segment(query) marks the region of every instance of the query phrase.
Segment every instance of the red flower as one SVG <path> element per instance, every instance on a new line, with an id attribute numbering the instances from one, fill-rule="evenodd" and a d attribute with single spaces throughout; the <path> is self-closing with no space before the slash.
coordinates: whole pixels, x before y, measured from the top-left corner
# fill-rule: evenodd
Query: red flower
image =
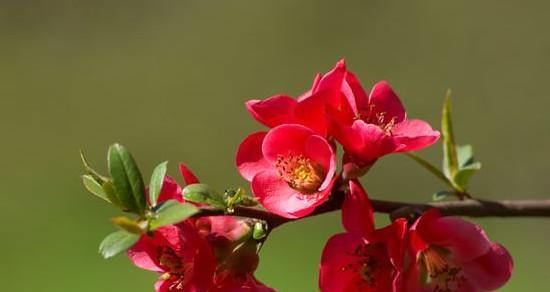
<path id="1" fill-rule="evenodd" d="M 321 291 L 326 292 L 388 291 L 400 291 L 404 249 L 404 240 L 406 233 L 406 221 L 402 219 L 397 220 L 383 229 L 375 230 L 372 209 L 366 193 L 357 181 L 350 181 L 350 189 L 345 199 L 342 209 L 342 221 L 347 232 L 335 235 L 329 239 L 324 249 L 321 262 L 319 284 Z"/>
<path id="2" fill-rule="evenodd" d="M 344 101 L 340 103 L 338 107 L 330 107 L 328 110 L 332 118 L 331 133 L 343 146 L 348 155 L 345 162 L 354 164 L 360 167 L 368 166 L 378 158 L 389 153 L 412 151 L 424 148 L 436 142 L 440 134 L 432 129 L 428 123 L 420 120 L 408 120 L 405 110 L 398 97 L 386 81 L 377 82 L 372 89 L 368 97 L 359 82 L 351 72 L 347 72 L 344 84 L 342 86 Z"/>
<path id="3" fill-rule="evenodd" d="M 185 222 L 177 226 L 167 226 L 156 229 L 152 236 L 143 235 L 135 245 L 128 250 L 128 255 L 135 265 L 143 269 L 163 273 L 155 286 L 157 292 L 180 291 L 186 291 L 193 292 L 206 291 L 212 284 L 212 279 L 216 265 L 216 261 L 208 242 L 198 234 L 193 226 L 187 222 Z"/>
<path id="4" fill-rule="evenodd" d="M 217 262 L 216 271 L 212 280 L 212 288 L 208 291 L 215 292 L 273 292 L 274 290 L 266 286 L 254 277 L 254 273 L 258 265 L 259 259 L 257 253 L 256 242 L 250 238 L 251 234 L 251 227 L 245 220 L 232 216 L 210 216 L 196 219 L 194 223 L 200 234 L 207 240 L 215 254 Z M 186 165 L 180 163 L 180 171 L 184 179 L 186 184 L 199 183 L 199 179 L 194 174 Z"/>
<path id="5" fill-rule="evenodd" d="M 311 89 L 296 99 L 286 95 L 276 95 L 263 100 L 251 100 L 246 103 L 246 108 L 256 120 L 270 128 L 285 124 L 299 124 L 304 125 L 312 129 L 322 136 L 327 136 L 329 125 L 329 120 L 325 111 L 325 104 L 338 99 L 343 80 L 346 72 L 344 60 L 340 60 L 332 70 L 324 75 L 317 75 Z"/>
<path id="6" fill-rule="evenodd" d="M 334 150 L 326 140 L 305 126 L 294 124 L 288 124 L 275 127 L 267 133 L 262 132 L 253 134 L 246 138 L 239 147 L 236 159 L 236 163 L 240 173 L 246 179 L 251 182 L 253 192 L 263 206 L 272 212 L 288 218 L 295 218 L 302 217 L 312 212 L 316 206 L 326 201 L 331 191 L 335 178 L 336 163 Z"/>
<path id="7" fill-rule="evenodd" d="M 511 275 L 513 264 L 512 259 L 505 248 L 498 244 L 490 241 L 483 230 L 479 226 L 456 217 L 441 217 L 436 209 L 427 212 L 419 218 L 409 231 L 410 247 L 412 261 L 407 271 L 406 282 L 406 291 L 486 291 L 495 290 L 507 282 Z"/>

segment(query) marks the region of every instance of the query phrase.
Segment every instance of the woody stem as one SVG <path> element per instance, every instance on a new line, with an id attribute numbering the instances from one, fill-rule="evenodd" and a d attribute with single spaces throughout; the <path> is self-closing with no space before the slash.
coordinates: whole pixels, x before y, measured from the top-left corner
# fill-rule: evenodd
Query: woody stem
<path id="1" fill-rule="evenodd" d="M 370 199 L 374 212 L 390 214 L 391 219 L 402 218 L 414 218 L 424 211 L 431 208 L 436 208 L 444 215 L 452 215 L 474 217 L 550 217 L 550 199 L 532 200 L 498 200 L 494 201 L 475 199 L 469 199 L 460 201 L 444 202 L 422 203 L 412 203 Z M 301 219 L 339 210 L 342 206 L 344 195 L 343 191 L 335 191 L 329 200 L 315 209 L 312 213 L 305 217 L 293 219 L 283 217 L 265 210 L 257 208 L 240 206 L 236 206 L 230 215 L 225 210 L 208 207 L 203 207 L 195 217 L 229 215 L 259 219 L 267 222 L 271 229 L 283 224 Z"/>

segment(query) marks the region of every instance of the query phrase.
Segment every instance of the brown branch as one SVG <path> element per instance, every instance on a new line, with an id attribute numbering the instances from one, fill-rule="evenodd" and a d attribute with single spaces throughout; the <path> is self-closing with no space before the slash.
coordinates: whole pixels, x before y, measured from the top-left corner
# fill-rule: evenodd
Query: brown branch
<path id="1" fill-rule="evenodd" d="M 426 203 L 424 204 L 370 199 L 374 212 L 390 214 L 392 219 L 399 218 L 414 218 L 424 211 L 430 208 L 436 208 L 444 215 L 451 215 L 475 217 L 550 217 L 550 199 L 538 200 L 503 200 L 497 201 L 479 200 L 471 199 L 460 201 Z M 197 217 L 227 215 L 252 218 L 263 220 L 267 222 L 272 229 L 282 224 L 300 219 L 291 219 L 283 217 L 262 209 L 250 207 L 236 206 L 232 213 L 227 213 L 225 210 L 215 209 L 207 207 L 202 208 Z M 328 201 L 321 205 L 305 218 L 314 216 L 338 210 L 342 207 L 344 192 L 335 192 Z"/>

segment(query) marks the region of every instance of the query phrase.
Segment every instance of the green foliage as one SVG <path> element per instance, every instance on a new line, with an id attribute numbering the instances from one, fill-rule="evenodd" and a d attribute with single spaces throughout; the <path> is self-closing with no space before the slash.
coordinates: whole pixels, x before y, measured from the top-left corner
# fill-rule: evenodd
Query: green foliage
<path id="1" fill-rule="evenodd" d="M 130 233 L 137 234 L 141 234 L 145 232 L 146 230 L 145 231 L 146 224 L 140 224 L 140 222 L 137 222 L 127 217 L 123 216 L 116 216 L 118 217 L 111 218 L 111 222 L 122 229 Z"/>
<path id="2" fill-rule="evenodd" d="M 441 126 L 443 149 L 443 171 L 447 177 L 453 178 L 458 170 L 458 164 L 454 134 L 451 117 L 451 103 L 450 90 L 448 90 L 446 96 L 443 108 L 441 122 Z"/>
<path id="3" fill-rule="evenodd" d="M 165 176 L 166 176 L 168 162 L 164 162 L 160 164 L 154 169 L 150 182 L 149 189 L 149 197 L 151 206 L 154 207 L 156 206 L 163 184 Z"/>
<path id="4" fill-rule="evenodd" d="M 129 233 L 123 230 L 112 233 L 103 239 L 99 247 L 99 252 L 105 259 L 110 258 L 126 250 L 134 244 L 139 239 L 139 235 Z"/>
<path id="5" fill-rule="evenodd" d="M 108 157 L 108 161 L 109 171 L 118 194 L 118 197 L 124 208 L 132 212 L 142 215 L 145 213 L 146 207 L 146 203 L 145 188 L 141 174 L 130 152 L 123 146 L 119 144 L 114 144 L 109 148 Z"/>
<path id="6" fill-rule="evenodd" d="M 89 192 L 102 199 L 110 203 L 111 203 L 111 201 L 100 183 L 96 181 L 92 175 L 82 175 L 82 181 L 84 186 Z"/>
<path id="7" fill-rule="evenodd" d="M 223 195 L 221 195 L 213 189 L 208 185 L 200 183 L 195 184 L 191 184 L 187 186 L 183 190 L 183 197 L 188 201 L 196 203 L 205 204 L 220 208 L 226 208 L 227 206 Z"/>
<path id="8" fill-rule="evenodd" d="M 155 216 L 149 220 L 149 230 L 152 231 L 161 227 L 164 226 L 173 224 L 178 223 L 198 213 L 199 209 L 195 206 L 191 204 L 187 203 L 180 203 L 174 200 L 169 200 L 162 205 L 155 213 Z"/>
<path id="9" fill-rule="evenodd" d="M 412 153 L 405 154 L 436 176 L 453 190 L 445 190 L 437 192 L 432 196 L 433 200 L 442 200 L 451 196 L 455 196 L 461 199 L 470 195 L 466 192 L 470 178 L 481 168 L 481 163 L 474 160 L 472 145 L 456 145 L 451 116 L 451 106 L 450 89 L 446 96 L 442 112 L 441 125 L 441 138 L 443 146 L 443 172 L 429 162 L 422 158 Z"/>

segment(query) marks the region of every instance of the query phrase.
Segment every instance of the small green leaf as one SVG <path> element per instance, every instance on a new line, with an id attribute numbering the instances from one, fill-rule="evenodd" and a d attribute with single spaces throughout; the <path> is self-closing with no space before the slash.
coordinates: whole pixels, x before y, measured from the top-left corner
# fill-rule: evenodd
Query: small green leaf
<path id="1" fill-rule="evenodd" d="M 108 178 L 100 174 L 90 166 L 82 150 L 80 152 L 80 157 L 85 170 L 87 174 L 91 175 L 95 180 L 101 184 L 106 181 L 108 180 Z"/>
<path id="2" fill-rule="evenodd" d="M 150 182 L 149 189 L 149 196 L 150 202 L 152 207 L 155 207 L 163 185 L 164 179 L 166 175 L 168 162 L 164 162 L 160 164 L 154 169 Z"/>
<path id="3" fill-rule="evenodd" d="M 115 205 L 121 208 L 126 209 L 123 205 L 120 199 L 116 189 L 112 181 L 108 180 L 107 180 L 101 186 L 104 192 L 110 201 Z"/>
<path id="4" fill-rule="evenodd" d="M 142 224 L 124 216 L 119 216 L 111 218 L 111 222 L 117 226 L 130 233 L 137 234 L 141 234 L 145 232 L 146 224 Z"/>
<path id="5" fill-rule="evenodd" d="M 215 207 L 224 208 L 226 207 L 225 201 L 223 197 L 213 190 L 210 186 L 205 184 L 198 183 L 196 184 L 191 184 L 187 186 L 183 189 L 183 196 L 187 201 L 204 204 L 207 204 Z"/>
<path id="6" fill-rule="evenodd" d="M 454 178 L 455 183 L 460 186 L 464 189 L 466 188 L 472 175 L 481 169 L 481 163 L 479 162 L 474 162 L 462 168 L 457 172 Z"/>
<path id="7" fill-rule="evenodd" d="M 126 250 L 135 244 L 139 238 L 139 235 L 129 233 L 123 230 L 122 230 L 109 234 L 102 242 L 99 247 L 99 252 L 105 259 L 110 258 Z"/>
<path id="8" fill-rule="evenodd" d="M 465 145 L 457 145 L 456 149 L 458 161 L 458 165 L 459 169 L 467 166 L 473 163 L 474 163 L 473 147 L 469 144 Z"/>
<path id="9" fill-rule="evenodd" d="M 135 161 L 129 151 L 123 146 L 119 144 L 114 144 L 109 148 L 108 159 L 109 171 L 113 180 L 113 183 L 116 188 L 117 192 L 122 203 L 127 209 L 141 215 L 144 214 L 146 207 L 146 201 L 145 188 L 141 174 Z"/>
<path id="10" fill-rule="evenodd" d="M 83 174 L 82 179 L 83 184 L 87 191 L 100 198 L 110 203 L 111 203 L 111 201 L 103 189 L 100 183 L 96 181 L 92 175 L 84 175 Z"/>
<path id="11" fill-rule="evenodd" d="M 160 203 L 154 208 L 154 212 L 157 213 L 163 212 L 162 211 L 162 210 L 167 208 L 173 205 L 181 204 L 179 201 L 172 199 L 168 200 L 167 200 Z"/>
<path id="12" fill-rule="evenodd" d="M 170 204 L 166 207 L 159 208 L 157 211 L 156 218 L 150 220 L 149 227 L 151 231 L 163 226 L 174 224 L 181 222 L 197 213 L 198 213 L 199 209 L 195 206 L 191 204 L 187 203 L 181 203 L 177 204 Z"/>
<path id="13" fill-rule="evenodd" d="M 439 191 L 435 193 L 434 193 L 432 197 L 433 201 L 440 201 L 452 196 L 452 197 L 457 196 L 456 192 L 454 191 Z"/>
<path id="14" fill-rule="evenodd" d="M 418 163 L 433 174 L 443 182 L 447 185 L 453 188 L 454 188 L 453 184 L 442 172 L 429 162 L 422 158 L 410 152 L 405 152 L 407 153 L 403 153 Z"/>
<path id="15" fill-rule="evenodd" d="M 443 166 L 443 171 L 446 176 L 451 180 L 458 171 L 458 162 L 456 148 L 451 118 L 451 93 L 448 89 L 446 96 L 442 114 L 441 126 L 442 132 L 443 151 L 444 155 Z"/>

